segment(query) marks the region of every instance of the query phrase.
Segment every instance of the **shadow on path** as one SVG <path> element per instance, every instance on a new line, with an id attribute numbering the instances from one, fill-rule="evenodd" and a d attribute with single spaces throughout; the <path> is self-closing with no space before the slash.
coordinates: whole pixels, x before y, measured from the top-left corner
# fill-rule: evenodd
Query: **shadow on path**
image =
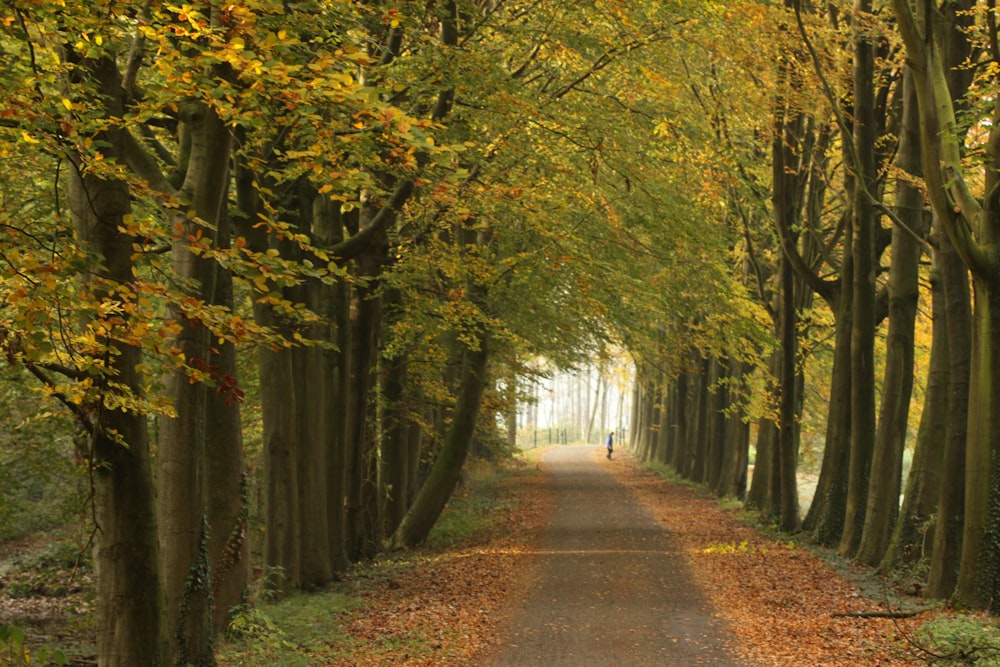
<path id="1" fill-rule="evenodd" d="M 553 508 L 537 550 L 527 557 L 536 557 L 536 579 L 530 583 L 530 595 L 513 610 L 509 634 L 491 665 L 504 666 L 705 665 L 733 667 L 740 665 L 724 647 L 732 638 L 691 579 L 683 559 L 669 534 L 650 516 L 628 489 L 617 482 L 603 467 L 602 451 L 590 446 L 566 446 L 550 449 L 543 459 L 554 488 Z"/>

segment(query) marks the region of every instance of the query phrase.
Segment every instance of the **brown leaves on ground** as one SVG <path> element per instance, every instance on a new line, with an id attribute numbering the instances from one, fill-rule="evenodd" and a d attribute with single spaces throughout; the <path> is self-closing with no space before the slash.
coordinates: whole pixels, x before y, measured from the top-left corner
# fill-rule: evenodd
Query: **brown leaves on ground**
<path id="1" fill-rule="evenodd" d="M 698 584 L 741 643 L 733 648 L 748 665 L 764 667 L 905 667 L 925 664 L 908 640 L 924 617 L 902 619 L 837 616 L 847 614 L 890 611 L 876 600 L 865 596 L 846 577 L 808 548 L 766 536 L 744 523 L 736 510 L 723 509 L 717 500 L 688 487 L 667 483 L 625 458 L 603 463 L 629 488 L 684 548 L 685 559 Z M 530 584 L 531 569 L 529 553 L 548 505 L 543 475 L 524 470 L 507 479 L 522 501 L 505 513 L 499 529 L 473 544 L 431 554 L 411 554 L 412 562 L 367 590 L 364 604 L 346 620 L 344 629 L 358 644 L 344 665 L 439 665 L 482 664 L 496 645 L 510 602 L 519 598 Z"/>
<path id="2" fill-rule="evenodd" d="M 837 615 L 892 611 L 877 600 L 867 598 L 843 575 L 806 547 L 765 536 L 741 521 L 737 511 L 721 509 L 717 498 L 706 497 L 692 488 L 667 483 L 627 461 L 616 461 L 612 467 L 617 478 L 635 493 L 651 513 L 684 547 L 685 559 L 697 583 L 710 598 L 719 615 L 727 621 L 740 642 L 739 654 L 753 664 L 765 666 L 866 667 L 925 665 L 910 642 L 915 628 L 925 620 L 918 617 L 899 619 Z"/>
<path id="3" fill-rule="evenodd" d="M 366 591 L 363 604 L 344 621 L 344 631 L 357 643 L 355 653 L 341 664 L 354 666 L 395 665 L 442 665 L 479 664 L 477 657 L 489 652 L 497 642 L 496 629 L 504 617 L 507 601 L 522 596 L 529 580 L 524 553 L 532 544 L 548 507 L 542 476 L 535 470 L 523 469 L 507 475 L 502 492 L 517 497 L 516 502 L 505 506 L 501 519 L 490 533 L 474 541 L 436 553 L 413 553 L 411 566 L 397 569 Z"/>

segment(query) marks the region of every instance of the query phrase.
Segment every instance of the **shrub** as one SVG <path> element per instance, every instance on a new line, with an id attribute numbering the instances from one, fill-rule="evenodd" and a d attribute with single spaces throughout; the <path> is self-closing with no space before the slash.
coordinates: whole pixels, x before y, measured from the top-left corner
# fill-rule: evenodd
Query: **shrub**
<path id="1" fill-rule="evenodd" d="M 923 625 L 918 632 L 918 642 L 928 654 L 928 662 L 933 665 L 953 667 L 965 666 L 986 667 L 1000 667 L 1000 629 L 987 617 L 968 614 L 941 615 Z"/>

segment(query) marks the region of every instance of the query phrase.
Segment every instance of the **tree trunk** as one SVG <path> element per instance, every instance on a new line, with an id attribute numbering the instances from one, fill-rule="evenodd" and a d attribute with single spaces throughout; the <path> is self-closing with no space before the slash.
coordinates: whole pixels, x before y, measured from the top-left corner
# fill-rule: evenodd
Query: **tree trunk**
<path id="1" fill-rule="evenodd" d="M 630 418 L 631 430 L 629 434 L 629 449 L 634 452 L 639 451 L 640 445 L 640 437 L 643 432 L 642 415 L 643 402 L 644 402 L 642 386 L 644 374 L 641 364 L 636 363 L 636 367 L 635 378 L 633 382 L 632 395 L 632 402 L 630 412 Z"/>
<path id="2" fill-rule="evenodd" d="M 876 224 L 874 203 L 871 198 L 876 192 L 875 150 L 877 134 L 874 122 L 874 48 L 856 25 L 854 57 L 854 143 L 856 159 L 857 186 L 854 198 L 853 242 L 851 250 L 853 261 L 853 314 L 851 344 L 851 450 L 844 529 L 838 549 L 841 555 L 852 556 L 856 553 L 861 540 L 871 474 L 875 434 L 874 340 L 876 319 L 875 296 L 875 246 Z M 871 0 L 856 0 L 854 7 L 857 17 L 865 17 L 871 14 Z"/>
<path id="3" fill-rule="evenodd" d="M 711 359 L 708 381 L 710 394 L 707 415 L 707 422 L 705 443 L 706 451 L 705 482 L 710 488 L 714 489 L 718 487 L 723 465 L 723 458 L 725 450 L 725 439 L 727 422 L 725 411 L 729 406 L 728 372 L 724 362 L 714 355 Z"/>
<path id="4" fill-rule="evenodd" d="M 506 394 L 507 408 L 505 416 L 506 436 L 506 444 L 510 452 L 517 452 L 517 436 L 519 427 L 518 420 L 518 384 L 516 372 L 511 371 L 508 376 L 508 383 L 506 389 Z"/>
<path id="5" fill-rule="evenodd" d="M 700 360 L 697 366 L 699 370 L 695 384 L 693 412 L 693 422 L 695 426 L 690 437 L 691 465 L 686 477 L 697 483 L 704 483 L 707 479 L 706 475 L 708 454 L 708 444 L 707 439 L 709 407 L 711 394 L 710 385 L 710 358 L 706 356 Z"/>
<path id="6" fill-rule="evenodd" d="M 410 497 L 409 484 L 411 464 L 409 458 L 411 450 L 410 441 L 410 406 L 406 400 L 407 364 L 401 354 L 393 359 L 383 360 L 381 376 L 383 409 L 379 484 L 385 534 L 391 535 L 403 520 L 408 509 Z"/>
<path id="7" fill-rule="evenodd" d="M 964 522 L 965 467 L 968 426 L 970 415 L 969 395 L 972 358 L 972 310 L 967 267 L 946 235 L 942 231 L 939 235 L 935 259 L 939 267 L 943 286 L 946 338 L 942 345 L 947 349 L 947 394 L 944 419 L 947 426 L 943 446 L 936 514 L 926 595 L 933 598 L 946 598 L 951 596 L 957 584 Z"/>
<path id="8" fill-rule="evenodd" d="M 881 403 L 872 462 L 873 473 L 869 485 L 864 526 L 857 554 L 857 559 L 875 566 L 884 558 L 898 513 L 902 478 L 902 459 L 908 428 L 910 402 L 913 388 L 914 334 L 918 303 L 919 260 L 922 253 L 921 240 L 926 233 L 922 192 L 904 179 L 897 182 L 896 215 L 908 229 L 896 223 L 892 231 L 891 262 L 888 288 L 889 296 L 889 322 L 886 340 L 886 354 Z M 903 83 L 903 118 L 896 164 L 899 169 L 914 176 L 920 176 L 921 163 L 919 139 L 919 121 L 911 74 L 906 74 Z"/>
<path id="9" fill-rule="evenodd" d="M 160 577 L 158 536 L 146 417 L 132 410 L 105 410 L 96 404 L 92 410 L 97 417 L 91 425 L 90 452 L 94 486 L 94 515 L 97 527 L 93 553 L 96 585 L 97 659 L 100 665 L 110 667 L 138 665 L 165 667 L 171 663 L 164 622 L 164 603 Z M 124 217 L 130 213 L 130 194 L 126 183 L 80 174 L 80 164 L 75 164 L 69 178 L 69 201 L 75 229 L 82 246 L 101 258 L 103 267 L 97 278 L 110 280 L 120 290 L 132 282 L 132 238 L 123 232 Z M 139 396 L 142 388 L 136 370 L 142 359 L 139 348 L 118 344 L 109 364 L 116 382 Z M 109 62 L 92 63 L 95 76 L 104 78 L 115 66 Z M 119 156 L 116 136 L 110 135 L 107 156 Z M 99 296 L 106 287 L 99 284 L 94 289 Z"/>
<path id="10" fill-rule="evenodd" d="M 956 600 L 961 604 L 994 612 L 1000 611 L 1000 538 L 1000 388 L 996 385 L 1000 374 L 1000 281 L 974 273 L 973 286 L 975 308 L 973 314 L 973 339 L 966 465 L 965 519 L 958 581 L 955 593 Z"/>
<path id="11" fill-rule="evenodd" d="M 327 458 L 328 453 L 327 402 L 326 396 L 333 378 L 327 376 L 323 349 L 313 346 L 292 349 L 296 402 L 297 448 L 298 505 L 301 546 L 299 570 L 300 588 L 308 591 L 320 589 L 332 580 L 332 572 L 329 554 L 329 526 L 327 493 L 329 489 Z M 308 304 L 312 312 L 321 312 L 322 285 L 317 282 L 304 286 L 309 293 Z M 317 324 L 311 328 L 310 337 L 318 341 L 326 341 L 326 327 Z"/>
<path id="12" fill-rule="evenodd" d="M 780 527 L 787 532 L 795 532 L 799 526 L 799 509 L 797 484 L 798 436 L 797 420 L 799 403 L 798 395 L 797 356 L 797 312 L 795 304 L 795 275 L 787 258 L 782 258 L 779 272 L 781 287 L 781 307 L 779 315 L 780 338 L 781 342 L 779 367 L 781 384 L 778 432 L 776 440 L 776 468 L 772 470 L 772 480 L 777 480 L 775 497 L 779 512 Z"/>
<path id="13" fill-rule="evenodd" d="M 599 409 L 603 401 L 603 394 L 605 390 L 605 384 L 603 376 L 598 371 L 597 380 L 597 384 L 595 392 L 594 401 L 590 411 L 590 415 L 587 426 L 585 443 L 593 443 L 594 428 Z"/>
<path id="14" fill-rule="evenodd" d="M 473 437 L 485 386 L 488 357 L 487 336 L 486 332 L 478 332 L 478 349 L 466 349 L 463 355 L 461 375 L 457 395 L 457 401 L 445 442 L 427 479 L 418 494 L 412 506 L 390 540 L 390 548 L 399 549 L 413 547 L 426 539 L 449 499 L 459 478 Z"/>
<path id="15" fill-rule="evenodd" d="M 347 522 L 348 558 L 357 561 L 372 557 L 380 546 L 381 539 L 378 515 L 378 495 L 377 491 L 378 459 L 374 430 L 375 419 L 372 395 L 374 369 L 377 356 L 377 343 L 381 309 L 379 299 L 369 288 L 356 289 L 352 311 L 352 351 L 351 368 L 352 372 L 349 438 Z M 379 252 L 375 251 L 362 256 L 360 274 L 374 281 L 380 267 Z"/>
<path id="16" fill-rule="evenodd" d="M 776 464 L 778 427 L 774 420 L 764 416 L 758 422 L 753 473 L 747 495 L 746 506 L 758 512 L 765 520 L 776 519 L 780 510 L 777 496 L 773 493 L 776 485 L 774 477 L 780 474 Z M 774 352 L 769 360 L 772 375 L 777 375 L 778 354 Z"/>
<path id="17" fill-rule="evenodd" d="M 349 415 L 352 381 L 351 356 L 350 352 L 353 344 L 351 339 L 349 286 L 341 284 L 333 287 L 332 304 L 334 329 L 334 340 L 338 350 L 324 350 L 325 367 L 333 386 L 327 397 L 327 413 L 329 426 L 327 460 L 327 509 L 330 563 L 333 572 L 342 572 L 350 565 L 347 553 L 348 540 L 346 506 L 348 494 L 348 480 L 347 476 L 349 456 L 348 430 L 351 422 Z"/>
<path id="18" fill-rule="evenodd" d="M 748 424 L 744 422 L 742 408 L 731 399 L 742 394 L 743 389 L 742 385 L 745 365 L 741 362 L 730 361 L 727 375 L 730 385 L 726 407 L 725 428 L 723 436 L 722 464 L 715 490 L 716 494 L 722 497 L 733 497 L 745 499 L 746 494 L 749 439 L 750 430 Z"/>
<path id="19" fill-rule="evenodd" d="M 263 450 L 265 531 L 263 548 L 266 583 L 275 593 L 285 594 L 299 587 L 300 548 L 298 457 L 296 418 L 296 392 L 293 354 L 289 348 L 260 345 L 257 350 L 259 371 Z M 283 257 L 294 258 L 292 248 L 267 234 L 257 223 L 264 204 L 259 199 L 253 173 L 239 162 L 236 168 L 237 201 L 241 215 L 237 225 L 238 234 L 247 240 L 248 246 L 253 252 L 262 253 L 275 248 Z M 253 307 L 256 324 L 286 335 L 290 334 L 287 325 L 270 304 L 256 300 Z"/>
<path id="20" fill-rule="evenodd" d="M 780 97 L 775 105 L 774 134 L 772 140 L 772 184 L 775 227 L 783 237 L 783 253 L 779 260 L 774 324 L 779 344 L 773 362 L 778 382 L 778 418 L 773 446 L 766 461 L 768 468 L 768 498 L 762 509 L 771 508 L 784 531 L 795 531 L 799 525 L 797 481 L 799 384 L 796 370 L 798 359 L 796 280 L 790 249 L 796 245 L 801 218 L 802 191 L 808 180 L 803 168 L 808 156 L 802 155 L 807 118 L 802 113 L 790 107 Z M 794 71 L 787 71 L 782 74 L 794 82 L 796 75 Z M 782 62 L 782 70 L 791 70 L 790 66 Z M 757 460 L 758 470 L 762 460 L 759 454 Z"/>
<path id="21" fill-rule="evenodd" d="M 966 40 L 959 22 L 969 18 L 965 3 L 950 3 L 942 7 L 928 2 L 918 2 L 921 21 L 917 21 L 908 2 L 895 0 L 894 7 L 917 84 L 921 112 L 928 195 L 943 227 L 972 272 L 974 296 L 967 444 L 964 524 L 959 576 L 954 599 L 960 604 L 997 611 L 1000 598 L 1000 552 L 995 548 L 1000 535 L 1000 418 L 1000 393 L 994 383 L 1000 368 L 1000 355 L 995 347 L 1000 343 L 1000 267 L 997 259 L 1000 224 L 995 193 L 1000 185 L 996 168 L 1000 155 L 1000 113 L 994 108 L 985 145 L 983 192 L 989 193 L 981 202 L 966 184 L 980 174 L 967 178 L 969 168 L 963 159 L 963 138 L 955 116 L 956 99 L 954 81 L 948 78 L 955 43 Z M 988 25 L 990 43 L 996 44 L 996 25 Z"/>
<path id="22" fill-rule="evenodd" d="M 969 270 L 948 233 L 948 218 L 941 217 L 939 206 L 945 203 L 935 199 L 937 238 L 935 259 L 940 270 L 944 290 L 945 314 L 947 332 L 948 382 L 946 417 L 947 430 L 945 440 L 938 501 L 926 595 L 933 598 L 947 598 L 953 594 L 958 581 L 964 525 L 965 471 L 968 430 L 973 330 L 972 306 L 969 283 Z M 972 54 L 971 29 L 976 19 L 973 12 L 974 0 L 962 0 L 943 7 L 946 14 L 939 34 L 943 41 L 941 53 L 945 63 L 947 88 L 958 109 L 963 108 L 975 73 L 963 65 Z M 925 118 L 924 145 L 938 141 L 939 118 Z M 926 84 L 924 90 L 925 97 L 929 89 Z"/>
<path id="23" fill-rule="evenodd" d="M 410 420 L 407 429 L 407 444 L 408 450 L 407 461 L 408 465 L 407 474 L 407 487 L 406 505 L 407 509 L 411 507 L 419 488 L 419 476 L 421 457 L 424 450 L 424 428 L 418 420 Z"/>
<path id="24" fill-rule="evenodd" d="M 271 588 L 277 593 L 286 594 L 300 586 L 300 528 L 297 431 L 295 423 L 296 401 L 292 352 L 288 349 L 273 349 L 263 346 L 258 349 L 263 436 L 265 491 L 265 517 L 264 564 Z M 267 323 L 271 317 L 258 315 L 258 322 Z"/>
<path id="25" fill-rule="evenodd" d="M 656 393 L 656 401 L 661 405 L 653 434 L 652 449 L 649 455 L 649 459 L 661 464 L 666 464 L 671 460 L 674 431 L 671 425 L 676 413 L 676 389 L 672 387 L 665 375 L 661 375 Z"/>
<path id="26" fill-rule="evenodd" d="M 839 295 L 834 301 L 834 343 L 829 402 L 823 459 L 814 498 L 804 523 L 804 528 L 810 532 L 818 543 L 825 546 L 833 546 L 839 543 L 843 530 L 847 496 L 850 453 L 850 433 L 851 411 L 850 407 L 851 375 L 850 345 L 852 326 L 851 292 L 849 288 L 838 291 Z M 853 268 L 852 262 L 847 258 L 841 274 L 842 284 L 850 285 Z"/>
<path id="27" fill-rule="evenodd" d="M 298 523 L 300 528 L 299 577 L 300 588 L 307 591 L 318 590 L 330 582 L 333 576 L 330 554 L 330 527 L 328 494 L 331 488 L 328 465 L 330 426 L 329 394 L 334 391 L 334 378 L 327 365 L 327 357 L 323 345 L 331 343 L 332 332 L 331 325 L 332 297 L 329 287 L 319 279 L 305 279 L 302 284 L 289 292 L 293 299 L 303 304 L 321 320 L 304 328 L 301 335 L 309 342 L 292 350 L 298 451 L 296 458 L 298 486 Z M 338 220 L 332 214 L 328 199 L 322 196 L 304 179 L 298 179 L 295 190 L 296 211 L 291 214 L 298 223 L 298 231 L 321 244 L 330 244 L 339 238 Z M 287 256 L 305 255 L 302 259 L 320 263 L 324 260 L 310 256 L 300 248 L 295 248 Z"/>
<path id="28" fill-rule="evenodd" d="M 637 389 L 640 399 L 636 402 L 639 419 L 636 423 L 636 431 L 638 439 L 637 452 L 641 461 L 645 462 L 649 461 L 656 435 L 654 428 L 656 412 L 655 385 L 647 372 L 641 375 L 641 380 L 637 378 L 638 385 Z"/>
<path id="29" fill-rule="evenodd" d="M 171 397 L 176 416 L 160 418 L 158 450 L 158 503 L 168 626 L 172 632 L 176 660 L 183 664 L 214 665 L 212 642 L 214 624 L 211 606 L 211 564 L 209 560 L 207 502 L 206 457 L 208 382 L 215 378 L 209 360 L 210 333 L 203 323 L 178 306 L 171 309 L 171 317 L 183 325 L 176 344 L 188 364 L 209 377 L 192 382 L 187 369 L 178 369 L 165 380 L 166 392 Z M 179 195 L 196 217 L 177 216 L 175 222 L 183 235 L 174 241 L 173 264 L 175 274 L 192 285 L 192 297 L 208 304 L 214 299 L 213 262 L 194 253 L 189 238 L 218 233 L 223 217 L 232 139 L 224 123 L 215 113 L 200 103 L 189 101 L 181 104 L 181 131 L 188 146 L 188 161 L 181 165 L 185 176 Z"/>
<path id="30" fill-rule="evenodd" d="M 690 453 L 689 448 L 689 437 L 690 425 L 688 409 L 691 379 L 689 372 L 681 371 L 675 382 L 676 409 L 672 423 L 664 424 L 665 427 L 673 429 L 674 447 L 670 463 L 672 468 L 682 476 L 686 475 Z"/>
<path id="31" fill-rule="evenodd" d="M 907 481 L 904 500 L 883 565 L 886 570 L 915 566 L 932 554 L 933 536 L 945 462 L 944 455 L 947 433 L 949 378 L 949 347 L 940 252 L 934 252 L 931 282 L 932 316 L 933 321 L 932 342 L 921 418 L 916 440 L 912 464 Z"/>
<path id="32" fill-rule="evenodd" d="M 230 342 L 216 344 L 217 354 L 212 357 L 220 375 L 218 389 L 209 393 L 206 426 L 206 453 L 207 511 L 209 526 L 209 562 L 212 567 L 212 595 L 214 606 L 214 629 L 217 634 L 225 629 L 230 610 L 243 603 L 250 580 L 250 542 L 248 534 L 248 519 L 249 503 L 246 474 L 244 468 L 242 427 L 240 417 L 241 394 L 238 386 L 235 345 Z M 233 286 L 231 273 L 217 266 L 213 303 L 233 308 Z M 219 244 L 228 248 L 229 230 L 220 225 Z"/>

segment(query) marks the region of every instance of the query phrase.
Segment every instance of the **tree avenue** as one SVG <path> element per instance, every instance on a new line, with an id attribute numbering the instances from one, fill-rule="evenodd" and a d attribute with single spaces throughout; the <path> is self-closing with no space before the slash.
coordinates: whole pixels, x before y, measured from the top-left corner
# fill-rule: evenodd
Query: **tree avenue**
<path id="1" fill-rule="evenodd" d="M 445 506 L 470 455 L 508 456 L 516 440 L 516 405 L 542 360 L 562 369 L 584 366 L 614 346 L 626 350 L 636 369 L 627 445 L 644 461 L 661 463 L 848 557 L 886 568 L 917 568 L 926 557 L 927 594 L 992 612 L 1000 585 L 996 399 L 997 275 L 995 188 L 996 9 L 979 3 L 871 2 L 710 2 L 299 1 L 66 3 L 13 0 L 4 3 L 0 119 L 5 176 L 0 192 L 0 336 L 7 370 L 32 377 L 31 389 L 71 415 L 91 489 L 100 665 L 215 664 L 214 641 L 250 587 L 253 552 L 277 594 L 320 589 L 359 560 L 424 542 Z M 810 506 L 800 507 L 797 474 L 811 464 L 819 476 Z"/>

